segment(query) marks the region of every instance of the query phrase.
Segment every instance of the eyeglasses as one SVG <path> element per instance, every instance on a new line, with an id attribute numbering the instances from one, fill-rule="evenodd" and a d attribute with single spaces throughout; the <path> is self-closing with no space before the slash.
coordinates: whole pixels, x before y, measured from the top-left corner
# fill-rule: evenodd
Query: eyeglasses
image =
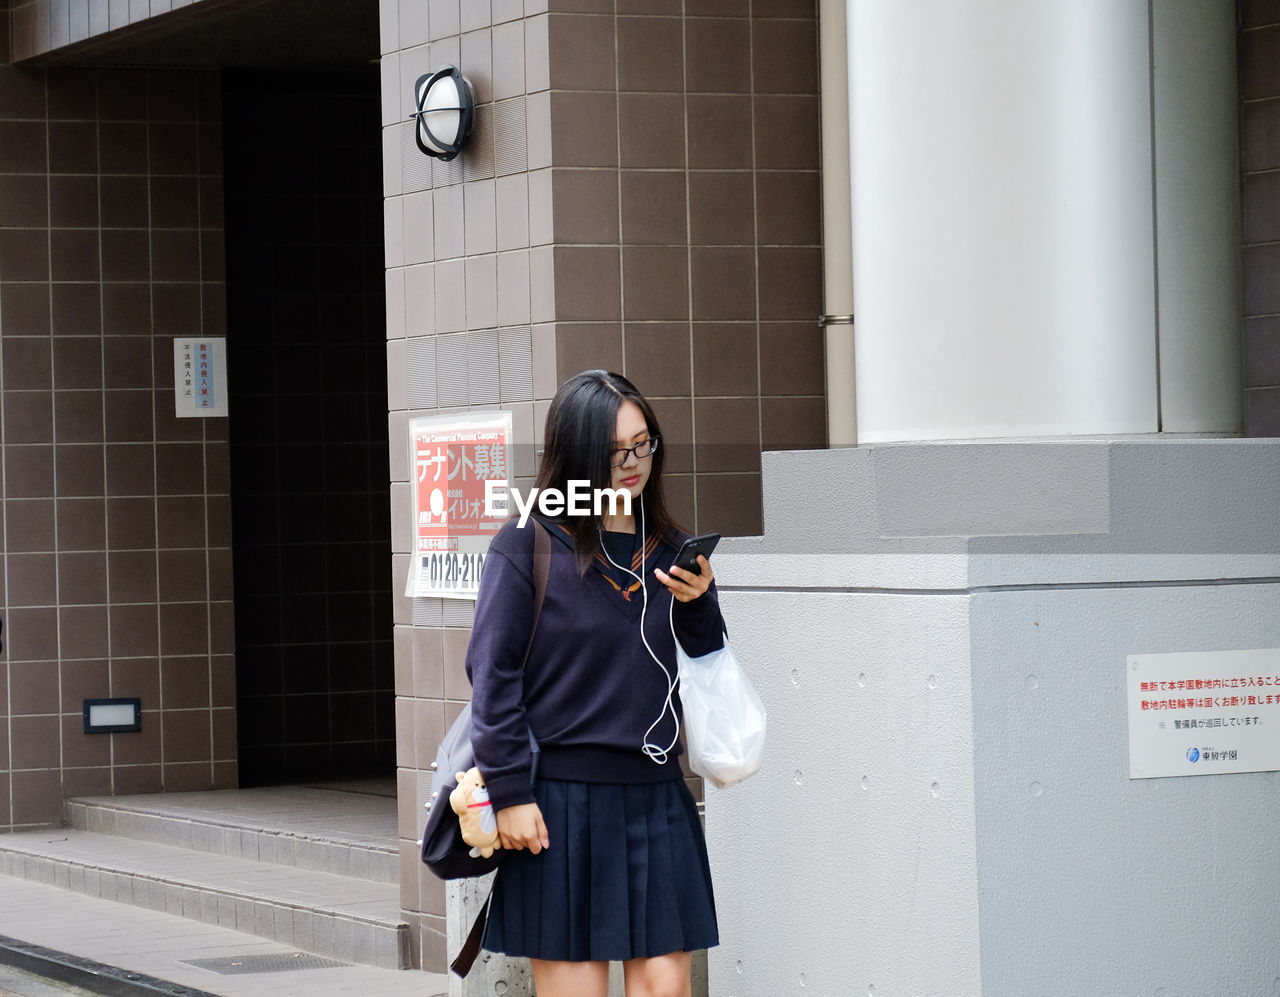
<path id="1" fill-rule="evenodd" d="M 655 435 L 628 448 L 615 449 L 610 452 L 610 465 L 614 467 L 621 466 L 627 463 L 628 455 L 634 455 L 638 460 L 650 457 L 657 450 L 660 437 Z"/>

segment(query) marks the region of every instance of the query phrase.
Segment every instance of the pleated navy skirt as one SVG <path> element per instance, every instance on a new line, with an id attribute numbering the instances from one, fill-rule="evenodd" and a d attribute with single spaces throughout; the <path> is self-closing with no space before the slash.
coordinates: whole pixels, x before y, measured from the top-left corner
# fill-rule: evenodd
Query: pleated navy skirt
<path id="1" fill-rule="evenodd" d="M 707 850 L 695 803 L 682 779 L 643 785 L 599 784 L 542 779 L 534 791 L 548 829 L 550 847 L 536 855 L 524 850 L 506 855 L 498 871 L 482 947 L 509 955 L 560 961 L 622 961 L 706 948 L 719 943 Z"/>

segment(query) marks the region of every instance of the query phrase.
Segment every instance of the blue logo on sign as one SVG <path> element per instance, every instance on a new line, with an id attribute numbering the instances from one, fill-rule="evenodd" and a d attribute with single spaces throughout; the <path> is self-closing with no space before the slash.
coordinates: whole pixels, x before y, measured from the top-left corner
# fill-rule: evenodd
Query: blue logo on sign
<path id="1" fill-rule="evenodd" d="M 1186 755 L 1189 761 L 1193 763 L 1197 762 L 1200 757 L 1200 753 L 1198 749 L 1193 747 L 1187 751 Z"/>

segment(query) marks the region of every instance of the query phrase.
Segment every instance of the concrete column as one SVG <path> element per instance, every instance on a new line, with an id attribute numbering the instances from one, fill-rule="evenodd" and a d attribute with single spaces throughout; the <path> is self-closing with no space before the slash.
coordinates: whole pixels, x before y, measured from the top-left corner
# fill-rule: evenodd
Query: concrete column
<path id="1" fill-rule="evenodd" d="M 1280 771 L 1130 779 L 1126 673 L 1128 654 L 1280 648 L 1280 440 L 1149 439 L 887 445 L 764 455 L 765 534 L 724 540 L 716 552 L 716 575 L 731 642 L 770 714 L 763 769 L 738 786 L 706 790 L 706 825 L 722 940 L 710 954 L 709 993 L 721 997 L 776 995 L 1027 997 L 1087 994 L 1272 994 L 1280 972 L 1280 908 L 1269 898 L 1280 869 L 1274 814 Z"/>
<path id="2" fill-rule="evenodd" d="M 1240 393 L 1227 376 L 1238 332 L 1225 307 L 1231 293 L 1215 293 L 1206 308 L 1199 287 L 1230 275 L 1235 247 L 1220 219 L 1225 199 L 1223 179 L 1234 165 L 1234 116 L 1220 127 L 1195 127 L 1176 113 L 1161 117 L 1166 95 L 1214 94 L 1199 104 L 1216 123 L 1224 110 L 1216 96 L 1234 72 L 1233 47 L 1220 39 L 1232 19 L 1201 16 L 1192 32 L 1213 32 L 1187 56 L 1168 59 L 1169 81 L 1160 73 L 1161 58 L 1185 52 L 1182 8 L 1214 6 L 1173 0 L 1173 15 L 1146 0 L 1025 0 L 925 0 L 907 5 L 851 0 L 849 14 L 854 283 L 858 301 L 857 412 L 860 442 L 995 437 L 1147 433 L 1160 430 L 1161 360 L 1180 400 L 1176 428 L 1181 432 L 1229 430 L 1231 405 L 1203 399 Z M 1164 154 L 1190 167 L 1168 170 L 1157 184 L 1154 162 Z M 1166 225 L 1155 204 L 1158 190 L 1178 204 Z M 1174 290 L 1182 274 L 1208 273 L 1183 294 Z M 1157 256 L 1178 275 L 1158 282 Z M 1160 342 L 1162 327 L 1177 337 L 1172 345 Z"/>

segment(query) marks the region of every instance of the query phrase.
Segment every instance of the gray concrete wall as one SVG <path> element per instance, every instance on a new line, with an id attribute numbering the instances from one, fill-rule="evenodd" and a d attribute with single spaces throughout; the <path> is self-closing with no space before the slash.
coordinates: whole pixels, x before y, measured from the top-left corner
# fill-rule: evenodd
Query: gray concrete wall
<path id="1" fill-rule="evenodd" d="M 818 592 L 724 593 L 729 633 L 769 711 L 768 753 L 763 771 L 727 791 L 707 787 L 707 830 L 723 945 L 710 952 L 710 993 L 720 997 L 773 997 L 785 994 L 920 994 L 929 981 L 948 981 L 947 994 L 979 992 L 979 939 L 967 600 L 964 596 Z M 736 573 L 718 565 L 721 579 Z"/>
<path id="2" fill-rule="evenodd" d="M 1129 653 L 1280 647 L 1280 443 L 1201 439 L 892 446 L 765 456 L 765 536 L 724 542 L 715 565 L 731 634 L 770 711 L 770 746 L 763 772 L 736 788 L 708 791 L 707 822 L 724 944 L 710 955 L 710 992 L 724 997 L 786 993 L 1056 995 L 1269 993 L 1280 973 L 1274 941 L 1280 918 L 1265 892 L 1280 874 L 1280 853 L 1269 819 L 1279 776 L 1267 773 L 1130 781 L 1124 661 Z"/>
<path id="3" fill-rule="evenodd" d="M 1280 584 L 1054 588 L 974 594 L 971 609 L 977 848 L 984 995 L 1089 994 L 1269 994 L 1280 975 L 1279 916 L 1271 889 L 1280 875 L 1280 840 L 1273 829 L 1280 772 L 1133 780 L 1129 778 L 1125 659 L 1128 653 L 1280 647 Z"/>

